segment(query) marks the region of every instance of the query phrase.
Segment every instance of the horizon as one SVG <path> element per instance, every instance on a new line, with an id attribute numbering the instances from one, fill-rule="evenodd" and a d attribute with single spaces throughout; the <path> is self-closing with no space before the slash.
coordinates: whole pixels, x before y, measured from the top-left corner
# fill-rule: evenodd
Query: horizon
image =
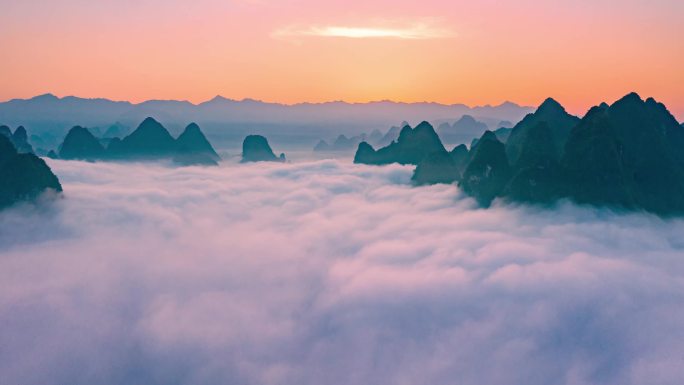
<path id="1" fill-rule="evenodd" d="M 569 109 L 563 102 L 554 97 L 550 96 L 545 98 L 537 104 L 531 105 L 527 105 L 510 100 L 506 100 L 499 103 L 490 103 L 482 105 L 470 105 L 463 103 L 454 103 L 448 104 L 432 101 L 417 101 L 409 102 L 386 99 L 378 100 L 371 100 L 363 102 L 352 102 L 344 100 L 333 100 L 317 102 L 311 102 L 307 101 L 292 103 L 284 103 L 276 101 L 262 100 L 247 97 L 240 99 L 234 99 L 218 94 L 211 98 L 201 101 L 192 101 L 185 99 L 148 99 L 140 101 L 122 100 L 112 99 L 105 97 L 86 97 L 70 94 L 60 95 L 50 92 L 43 93 L 26 98 L 14 98 L 0 101 L 0 104 L 18 100 L 26 101 L 43 97 L 53 97 L 59 100 L 70 98 L 74 98 L 84 100 L 104 100 L 117 103 L 128 103 L 133 106 L 137 106 L 149 102 L 175 102 L 188 103 L 194 106 L 198 106 L 219 99 L 234 102 L 254 102 L 272 105 L 279 105 L 289 107 L 304 105 L 320 105 L 340 103 L 351 105 L 360 105 L 384 103 L 405 104 L 434 104 L 448 107 L 453 106 L 464 106 L 470 109 L 485 108 L 497 108 L 507 105 L 511 105 L 522 108 L 530 108 L 535 109 L 548 99 L 552 99 L 558 102 L 562 106 L 571 114 L 582 118 L 592 107 L 600 105 L 603 102 L 610 104 L 632 93 L 636 93 L 640 98 L 644 100 L 652 98 L 661 103 L 665 104 L 669 111 L 680 123 L 684 124 L 684 111 L 681 115 L 657 98 L 650 95 L 643 95 L 635 91 L 631 91 L 612 101 L 603 101 L 590 105 L 582 112 Z M 431 120 L 427 118 L 423 120 Z"/>
<path id="2" fill-rule="evenodd" d="M 597 102 L 615 100 L 631 90 L 664 102 L 679 119 L 684 119 L 684 96 L 678 85 L 684 84 L 684 75 L 679 63 L 684 62 L 684 49 L 678 42 L 679 16 L 684 13 L 684 3 L 674 0 L 628 0 L 617 6 L 608 0 L 542 3 L 531 1 L 485 2 L 428 0 L 419 6 L 412 2 L 347 3 L 337 0 L 323 4 L 309 0 L 268 1 L 240 0 L 233 1 L 199 0 L 191 5 L 178 1 L 117 2 L 109 0 L 86 4 L 76 0 L 9 2 L 0 16 L 0 41 L 5 48 L 2 72 L 12 74 L 0 90 L 0 99 L 27 98 L 50 91 L 55 94 L 140 102 L 147 100 L 187 100 L 195 104 L 219 94 L 233 100 L 248 99 L 271 101 L 282 104 L 317 103 L 340 100 L 351 103 L 385 100 L 408 103 L 428 101 L 441 104 L 492 105 L 509 100 L 524 106 L 537 105 L 550 95 L 575 114 L 585 112 Z"/>

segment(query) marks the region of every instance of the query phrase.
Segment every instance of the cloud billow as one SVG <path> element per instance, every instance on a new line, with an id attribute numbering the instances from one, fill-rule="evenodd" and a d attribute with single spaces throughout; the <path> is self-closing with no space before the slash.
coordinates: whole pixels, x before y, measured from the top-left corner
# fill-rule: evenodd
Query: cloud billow
<path id="1" fill-rule="evenodd" d="M 679 358 L 684 354 L 682 257 L 684 222 L 640 214 L 622 215 L 564 204 L 552 212 L 520 207 L 497 206 L 481 211 L 454 186 L 410 187 L 411 169 L 403 166 L 369 167 L 327 160 L 294 164 L 229 164 L 216 168 L 170 168 L 163 165 L 148 165 L 51 161 L 67 195 L 52 208 L 19 207 L 0 213 L 0 372 L 8 383 L 37 384 L 225 383 L 230 384 L 508 384 L 515 383 L 677 384 L 684 374 Z"/>

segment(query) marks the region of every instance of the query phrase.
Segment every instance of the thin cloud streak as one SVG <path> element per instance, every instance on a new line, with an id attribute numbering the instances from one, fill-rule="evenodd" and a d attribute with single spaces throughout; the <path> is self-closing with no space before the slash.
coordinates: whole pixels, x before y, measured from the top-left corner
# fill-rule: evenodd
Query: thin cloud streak
<path id="1" fill-rule="evenodd" d="M 340 25 L 318 26 L 289 26 L 275 31 L 272 36 L 276 38 L 311 37 L 334 38 L 365 39 L 389 39 L 420 40 L 450 38 L 456 37 L 456 33 L 451 30 L 445 28 L 441 28 L 432 23 L 421 22 L 398 27 L 380 26 L 346 26 Z"/>

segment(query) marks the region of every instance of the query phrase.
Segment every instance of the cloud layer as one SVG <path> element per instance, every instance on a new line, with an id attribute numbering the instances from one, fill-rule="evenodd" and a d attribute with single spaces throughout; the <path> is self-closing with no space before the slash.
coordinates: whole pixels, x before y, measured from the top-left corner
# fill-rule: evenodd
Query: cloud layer
<path id="1" fill-rule="evenodd" d="M 53 384 L 458 384 L 677 384 L 684 376 L 681 360 L 684 354 L 684 257 L 684 221 L 665 221 L 644 214 L 620 215 L 562 204 L 555 212 L 506 207 L 478 210 L 452 186 L 409 188 L 411 169 L 399 166 L 369 167 L 327 160 L 294 164 L 225 165 L 219 168 L 168 168 L 162 165 L 128 165 L 55 161 L 50 164 L 63 182 L 67 196 L 52 207 L 20 207 L 0 213 L 0 370 L 6 383 Z"/>

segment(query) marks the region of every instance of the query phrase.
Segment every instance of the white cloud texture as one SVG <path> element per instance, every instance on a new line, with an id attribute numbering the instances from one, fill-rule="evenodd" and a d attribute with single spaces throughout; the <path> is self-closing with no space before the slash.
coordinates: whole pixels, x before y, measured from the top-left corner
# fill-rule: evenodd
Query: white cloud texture
<path id="1" fill-rule="evenodd" d="M 66 196 L 51 207 L 20 207 L 0 213 L 0 371 L 3 383 L 16 384 L 524 384 L 679 384 L 684 376 L 684 279 L 684 222 L 639 214 L 621 215 L 563 204 L 554 212 L 497 206 L 480 211 L 453 186 L 409 188 L 411 169 L 400 166 L 372 167 L 328 160 L 293 164 L 227 164 L 217 168 L 168 168 L 162 165 L 128 165 L 55 161 L 49 162 L 64 184 Z"/>
<path id="2" fill-rule="evenodd" d="M 431 21 L 420 21 L 402 25 L 381 23 L 377 25 L 351 26 L 339 25 L 313 25 L 309 26 L 293 25 L 282 28 L 273 32 L 272 36 L 276 38 L 286 38 L 309 37 L 365 39 L 394 39 L 417 40 L 449 38 L 457 36 L 452 30 L 442 27 Z"/>

